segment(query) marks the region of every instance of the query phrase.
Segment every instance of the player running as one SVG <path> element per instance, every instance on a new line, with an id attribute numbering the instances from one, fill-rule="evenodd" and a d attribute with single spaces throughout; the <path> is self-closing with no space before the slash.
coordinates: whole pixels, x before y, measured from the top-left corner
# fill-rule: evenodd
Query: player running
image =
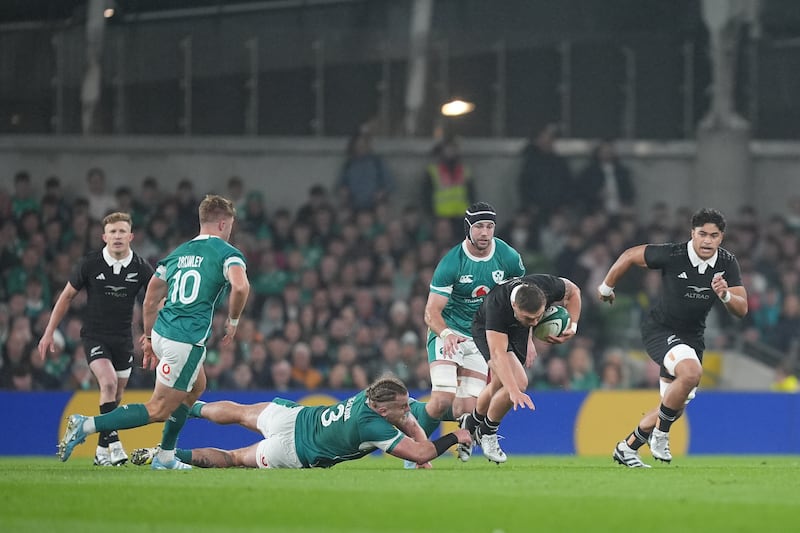
<path id="1" fill-rule="evenodd" d="M 641 326 L 642 339 L 648 354 L 660 367 L 660 406 L 645 414 L 634 431 L 618 443 L 613 453 L 613 459 L 620 464 L 633 468 L 650 467 L 640 459 L 638 449 L 648 441 L 653 458 L 669 463 L 672 457 L 669 447 L 669 432 L 672 424 L 683 414 L 685 407 L 694 397 L 702 375 L 705 319 L 718 299 L 728 312 L 741 319 L 748 311 L 747 293 L 742 283 L 739 265 L 735 255 L 720 247 L 727 224 L 722 214 L 714 209 L 703 208 L 694 213 L 691 220 L 691 239 L 687 242 L 636 246 L 625 250 L 611 267 L 598 290 L 600 299 L 611 304 L 615 298 L 613 288 L 631 266 L 661 270 L 662 280 L 661 297 L 645 317 Z"/>
<path id="2" fill-rule="evenodd" d="M 465 239 L 446 254 L 435 269 L 425 310 L 425 321 L 429 328 L 427 346 L 432 389 L 427 411 L 435 418 L 443 418 L 451 406 L 456 419 L 474 410 L 477 398 L 487 383 L 488 369 L 486 361 L 472 340 L 471 327 L 473 316 L 491 289 L 503 280 L 524 275 L 525 269 L 520 254 L 501 239 L 494 237 L 496 222 L 496 211 L 489 203 L 477 202 L 467 209 L 464 219 Z M 458 446 L 458 457 L 463 461 L 470 460 L 472 445 Z"/>

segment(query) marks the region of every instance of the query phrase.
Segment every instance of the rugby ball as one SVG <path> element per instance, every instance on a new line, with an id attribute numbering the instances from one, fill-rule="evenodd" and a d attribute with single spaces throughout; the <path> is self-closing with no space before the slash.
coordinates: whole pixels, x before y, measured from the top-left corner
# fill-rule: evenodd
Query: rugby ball
<path id="1" fill-rule="evenodd" d="M 545 340 L 551 335 L 556 336 L 560 335 L 563 331 L 569 327 L 570 321 L 570 316 L 567 310 L 562 306 L 550 306 L 545 311 L 541 320 L 534 329 L 534 336 L 541 340 Z"/>

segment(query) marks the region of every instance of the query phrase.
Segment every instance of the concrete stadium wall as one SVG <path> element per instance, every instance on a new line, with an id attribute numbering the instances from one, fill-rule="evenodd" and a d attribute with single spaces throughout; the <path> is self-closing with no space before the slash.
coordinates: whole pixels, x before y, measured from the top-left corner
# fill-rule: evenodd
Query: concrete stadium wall
<path id="1" fill-rule="evenodd" d="M 615 443 L 631 431 L 644 412 L 658 404 L 657 390 L 634 391 L 556 392 L 532 392 L 536 411 L 520 410 L 509 413 L 500 428 L 504 449 L 510 454 L 538 454 L 610 456 Z M 671 450 L 677 457 L 688 454 L 800 454 L 800 394 L 765 393 L 701 392 L 671 430 Z M 3 437 L 0 441 L 0 455 L 54 455 L 58 441 L 65 428 L 65 417 L 74 412 L 92 414 L 97 412 L 97 392 L 34 393 L 0 392 L 0 402 L 6 414 Z M 201 447 L 240 448 L 258 441 L 260 436 L 239 427 L 215 425 L 203 420 L 189 420 L 180 436 L 179 446 L 185 448 Z M 225 399 L 243 403 L 267 402 L 276 395 L 311 405 L 331 404 L 350 395 L 347 391 L 320 391 L 311 393 L 279 393 L 266 390 L 252 393 L 232 392 L 216 392 L 203 395 L 203 400 L 210 401 Z M 135 447 L 152 446 L 160 442 L 162 423 L 119 433 L 129 453 Z M 94 452 L 96 437 L 92 436 L 72 454 L 76 460 L 88 461 Z M 124 403 L 145 402 L 152 394 L 147 391 L 128 391 Z M 412 395 L 421 400 L 427 399 L 427 391 L 412 391 Z M 441 430 L 447 432 L 455 428 L 455 423 L 444 423 Z M 736 413 L 736 423 L 732 423 L 723 413 Z M 649 452 L 642 456 L 649 460 Z"/>
<path id="2" fill-rule="evenodd" d="M 333 185 L 342 163 L 347 140 L 343 138 L 139 137 L 78 137 L 0 136 L 0 165 L 6 171 L 0 186 L 10 189 L 14 172 L 25 168 L 39 185 L 50 175 L 59 175 L 69 192 L 84 190 L 86 170 L 94 166 L 105 168 L 110 191 L 125 184 L 137 192 L 145 175 L 158 177 L 163 190 L 173 191 L 179 179 L 191 178 L 198 193 L 224 192 L 227 179 L 233 175 L 241 175 L 247 189 L 261 189 L 265 194 L 268 209 L 284 206 L 294 208 L 303 203 L 311 184 Z M 638 192 L 637 208 L 644 217 L 655 201 L 665 201 L 677 206 L 696 207 L 693 193 L 696 176 L 694 142 L 659 143 L 637 141 L 619 143 L 618 150 L 623 160 L 632 169 Z M 736 205 L 714 206 L 731 215 L 742 204 L 753 204 L 764 217 L 774 213 L 786 213 L 789 198 L 800 194 L 796 181 L 800 164 L 800 143 L 776 142 L 772 143 L 752 142 L 753 173 L 751 178 L 754 195 L 741 191 Z M 501 212 L 501 220 L 519 206 L 516 200 L 516 182 L 524 140 L 518 139 L 483 139 L 467 138 L 462 141 L 462 151 L 476 178 L 478 197 L 495 204 Z M 375 151 L 384 156 L 397 179 L 396 206 L 418 201 L 423 170 L 430 159 L 431 139 L 376 139 Z M 592 147 L 591 142 L 579 140 L 561 140 L 557 147 L 569 160 L 574 169 L 582 168 Z"/>

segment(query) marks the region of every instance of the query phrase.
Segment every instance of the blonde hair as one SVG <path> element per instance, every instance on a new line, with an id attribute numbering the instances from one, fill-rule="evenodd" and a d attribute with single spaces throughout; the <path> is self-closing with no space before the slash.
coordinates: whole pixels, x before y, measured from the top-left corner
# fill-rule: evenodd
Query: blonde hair
<path id="1" fill-rule="evenodd" d="M 199 208 L 199 220 L 200 224 L 211 222 L 216 222 L 225 218 L 235 218 L 236 214 L 236 209 L 231 201 L 221 196 L 209 194 L 201 202 Z"/>
<path id="2" fill-rule="evenodd" d="M 113 212 L 104 217 L 102 223 L 104 230 L 106 225 L 111 224 L 118 222 L 127 222 L 132 228 L 132 219 L 130 214 L 122 212 Z"/>
<path id="3" fill-rule="evenodd" d="M 393 375 L 385 375 L 380 377 L 369 386 L 366 390 L 367 399 L 372 403 L 382 403 L 394 401 L 399 396 L 408 394 L 408 389 L 402 381 Z"/>

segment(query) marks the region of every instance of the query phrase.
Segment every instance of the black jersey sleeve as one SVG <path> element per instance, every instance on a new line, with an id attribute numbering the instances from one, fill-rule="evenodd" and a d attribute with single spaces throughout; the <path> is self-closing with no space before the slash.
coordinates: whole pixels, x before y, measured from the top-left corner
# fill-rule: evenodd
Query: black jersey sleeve
<path id="1" fill-rule="evenodd" d="M 79 292 L 86 285 L 87 277 L 87 264 L 88 256 L 83 256 L 74 267 L 68 280 L 71 286 Z"/>
<path id="2" fill-rule="evenodd" d="M 645 247 L 644 257 L 647 267 L 651 269 L 662 269 L 667 263 L 670 257 L 673 246 L 672 244 L 655 244 L 657 245 L 650 244 Z"/>

